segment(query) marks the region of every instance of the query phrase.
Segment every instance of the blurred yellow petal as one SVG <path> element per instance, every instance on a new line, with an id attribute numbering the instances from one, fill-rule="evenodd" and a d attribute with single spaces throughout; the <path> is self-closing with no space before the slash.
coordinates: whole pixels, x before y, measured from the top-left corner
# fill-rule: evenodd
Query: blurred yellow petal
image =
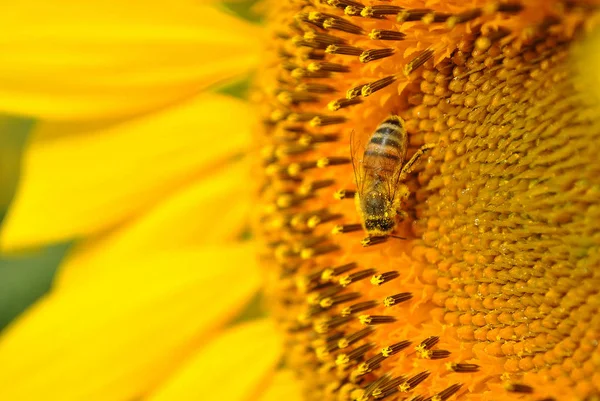
<path id="1" fill-rule="evenodd" d="M 572 53 L 573 66 L 578 73 L 572 75 L 578 90 L 582 91 L 587 102 L 596 105 L 600 103 L 600 75 L 598 72 L 598 67 L 600 64 L 600 28 L 596 28 L 588 34 L 584 40 L 577 46 L 574 46 Z M 600 19 L 600 16 L 595 17 Z"/>
<path id="2" fill-rule="evenodd" d="M 99 275 L 67 291 L 55 291 L 41 301 L 7 331 L 0 340 L 0 400 L 23 401 L 126 401 L 142 396 L 177 367 L 192 349 L 205 342 L 215 329 L 236 315 L 255 292 L 260 282 L 252 255 L 248 248 L 216 248 L 209 250 L 159 254 L 149 254 L 142 260 L 125 260 L 121 270 L 110 270 L 114 274 Z"/>
<path id="3" fill-rule="evenodd" d="M 291 370 L 281 370 L 276 373 L 268 387 L 266 388 L 258 398 L 257 401 L 279 401 L 283 400 L 288 401 L 302 401 L 301 392 L 298 379 Z"/>
<path id="4" fill-rule="evenodd" d="M 129 259 L 150 249 L 178 249 L 182 247 L 225 243 L 239 237 L 245 224 L 250 205 L 249 194 L 249 182 L 245 177 L 248 171 L 248 164 L 240 160 L 205 179 L 185 188 L 149 210 L 145 214 L 109 233 L 100 235 L 87 239 L 73 250 L 62 265 L 54 286 L 78 285 L 81 280 L 110 269 L 121 269 L 120 260 Z"/>
<path id="5" fill-rule="evenodd" d="M 59 0 L 50 2 L 38 0 L 24 0 L 4 3 L 0 17 L 2 32 L 0 39 L 0 111 L 49 119 L 74 119 L 123 116 L 154 109 L 193 95 L 208 86 L 245 73 L 257 63 L 260 38 L 259 28 L 213 7 L 190 1 L 91 1 Z"/>
<path id="6" fill-rule="evenodd" d="M 0 236 L 0 245 L 5 249 L 22 248 L 91 234 L 111 227 L 150 206 L 170 192 L 210 171 L 218 170 L 222 163 L 249 147 L 251 112 L 248 106 L 241 101 L 225 96 L 205 95 L 158 113 L 115 124 L 73 124 L 43 123 L 36 129 L 25 155 L 20 186 Z"/>
<path id="7" fill-rule="evenodd" d="M 252 395 L 256 393 L 264 382 L 270 378 L 281 356 L 281 345 L 278 334 L 270 320 L 264 319 L 250 322 L 236 326 L 221 334 L 213 341 L 203 348 L 186 363 L 150 397 L 148 401 L 182 401 L 215 400 L 232 401 L 253 400 Z"/>

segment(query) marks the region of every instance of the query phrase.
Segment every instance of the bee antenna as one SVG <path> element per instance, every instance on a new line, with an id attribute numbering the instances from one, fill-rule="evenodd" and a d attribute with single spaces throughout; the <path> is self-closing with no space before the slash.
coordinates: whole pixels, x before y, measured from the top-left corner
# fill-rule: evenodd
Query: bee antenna
<path id="1" fill-rule="evenodd" d="M 406 240 L 407 238 L 394 235 L 389 235 L 389 237 L 395 238 L 397 239 Z"/>

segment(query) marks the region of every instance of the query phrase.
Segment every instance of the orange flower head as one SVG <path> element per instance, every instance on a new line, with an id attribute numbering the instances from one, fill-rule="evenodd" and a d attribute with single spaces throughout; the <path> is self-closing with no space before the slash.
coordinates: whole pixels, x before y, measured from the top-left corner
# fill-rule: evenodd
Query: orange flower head
<path id="1" fill-rule="evenodd" d="M 290 0 L 265 2 L 272 41 L 256 84 L 264 122 L 259 137 L 262 182 L 257 225 L 263 239 L 269 306 L 287 336 L 286 363 L 298 372 L 310 400 L 584 400 L 600 395 L 600 93 L 588 59 L 598 47 L 590 43 L 600 4 L 592 1 L 425 1 Z M 370 231 L 366 219 L 374 210 L 393 221 L 392 231 Z M 365 187 L 384 193 L 391 202 L 381 209 L 369 208 Z M 382 125 L 390 117 L 398 121 L 398 134 Z"/>

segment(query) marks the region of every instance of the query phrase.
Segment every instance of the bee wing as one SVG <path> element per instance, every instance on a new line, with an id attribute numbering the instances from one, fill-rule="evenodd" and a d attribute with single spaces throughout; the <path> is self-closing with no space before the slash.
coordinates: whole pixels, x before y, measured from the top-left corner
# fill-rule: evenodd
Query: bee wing
<path id="1" fill-rule="evenodd" d="M 362 194 L 364 185 L 364 172 L 362 156 L 360 158 L 358 157 L 364 153 L 364 145 L 356 134 L 355 130 L 352 130 L 350 137 L 350 152 L 351 158 L 355 179 L 356 186 L 358 194 Z"/>
<path id="2" fill-rule="evenodd" d="M 382 176 L 386 186 L 388 199 L 392 202 L 395 198 L 396 194 L 401 178 L 405 154 L 404 154 L 402 149 L 396 147 L 390 146 L 387 150 L 389 157 L 382 161 L 382 171 L 385 172 Z"/>

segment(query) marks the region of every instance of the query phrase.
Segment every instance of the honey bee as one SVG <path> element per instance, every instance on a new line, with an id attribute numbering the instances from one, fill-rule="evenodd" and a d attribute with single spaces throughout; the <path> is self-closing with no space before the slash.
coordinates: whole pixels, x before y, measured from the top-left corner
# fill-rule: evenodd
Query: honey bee
<path id="1" fill-rule="evenodd" d="M 361 219 L 362 226 L 368 236 L 361 243 L 366 246 L 392 235 L 396 227 L 398 218 L 403 218 L 406 214 L 401 208 L 402 202 L 406 200 L 410 193 L 407 186 L 403 182 L 421 156 L 429 149 L 433 148 L 435 144 L 425 144 L 405 163 L 408 144 L 408 138 L 403 119 L 397 116 L 391 115 L 379 125 L 364 148 L 362 160 L 357 159 L 355 152 L 361 147 L 353 143 L 356 139 L 353 132 L 351 140 L 351 155 L 357 189 L 355 196 L 356 207 Z"/>

